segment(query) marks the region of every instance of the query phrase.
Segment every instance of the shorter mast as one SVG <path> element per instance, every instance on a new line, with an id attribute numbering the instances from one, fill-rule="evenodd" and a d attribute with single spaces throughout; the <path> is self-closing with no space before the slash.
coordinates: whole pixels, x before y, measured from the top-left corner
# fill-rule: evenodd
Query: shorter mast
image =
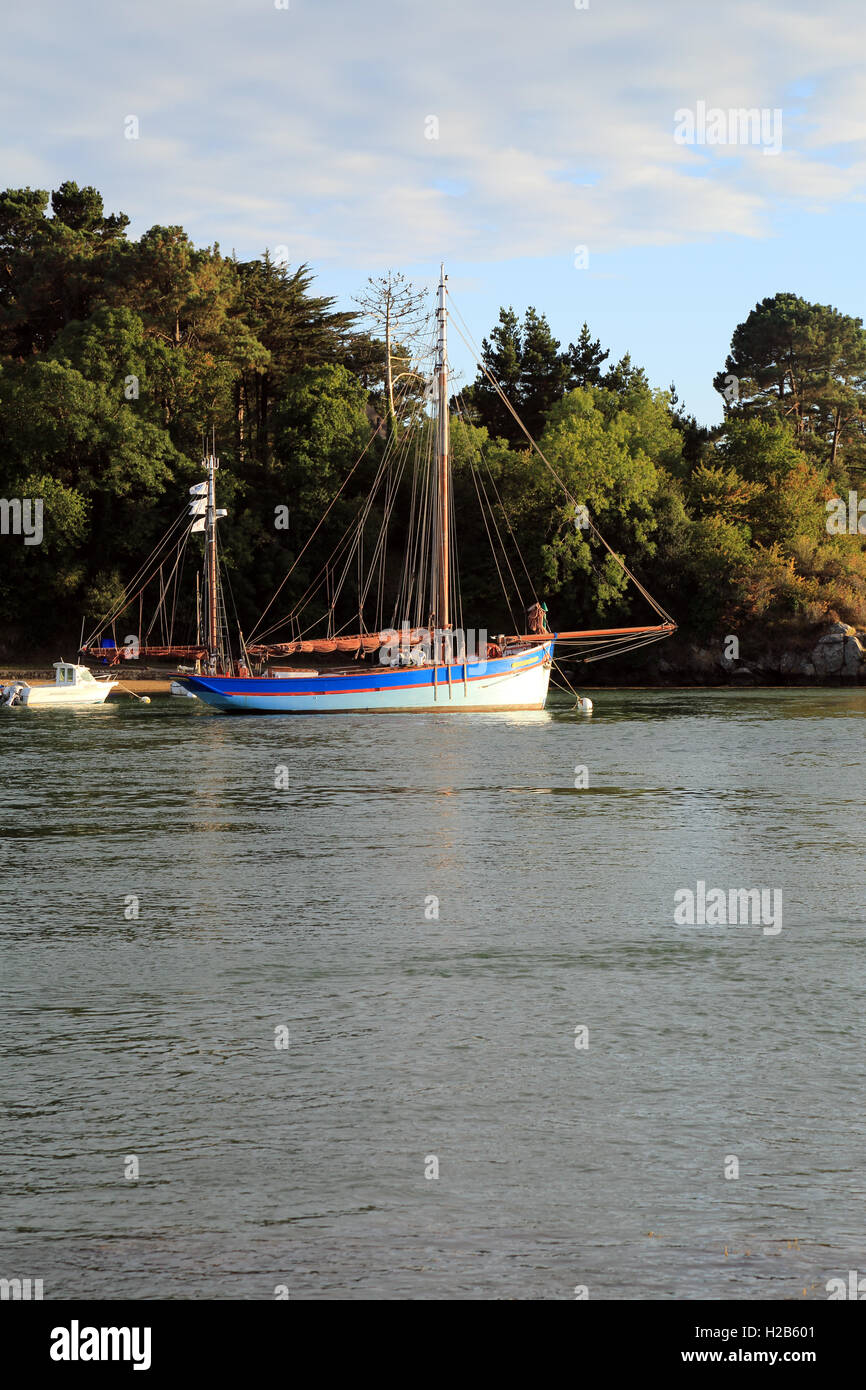
<path id="1" fill-rule="evenodd" d="M 207 621 L 207 641 L 209 668 L 212 673 L 216 673 L 218 664 L 218 568 L 216 528 L 215 472 L 220 463 L 214 453 L 210 453 L 205 459 L 203 465 L 208 475 L 206 531 Z"/>

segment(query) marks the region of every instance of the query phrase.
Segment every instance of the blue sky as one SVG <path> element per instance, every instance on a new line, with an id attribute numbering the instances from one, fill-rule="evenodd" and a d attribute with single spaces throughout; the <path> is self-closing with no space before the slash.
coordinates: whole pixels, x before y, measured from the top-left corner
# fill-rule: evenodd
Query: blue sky
<path id="1" fill-rule="evenodd" d="M 866 9 L 859 0 L 699 5 L 693 0 L 592 0 L 581 10 L 570 0 L 287 0 L 155 0 L 132 6 L 109 0 L 34 0 L 5 16 L 0 72 L 0 176 L 3 186 L 55 187 L 67 178 L 99 187 L 109 209 L 128 213 L 133 236 L 156 223 L 181 223 L 199 245 L 215 242 L 245 258 L 281 246 L 316 269 L 319 289 L 348 302 L 368 277 L 391 267 L 432 284 L 441 258 L 448 264 L 452 294 L 480 342 L 504 303 L 543 310 L 563 344 L 575 338 L 584 319 L 616 357 L 628 349 L 658 387 L 674 381 L 686 406 L 707 424 L 722 416 L 711 378 L 723 363 L 733 329 L 758 299 L 784 289 L 862 315 L 866 236 L 866 107 L 863 103 Z M 681 144 L 674 139 L 675 113 L 701 104 L 710 109 L 755 108 L 781 112 L 781 150 L 768 156 L 760 144 Z M 468 355 L 454 342 L 453 363 L 471 378 Z M 130 114 L 139 120 L 139 139 L 124 138 Z M 588 248 L 588 267 L 574 268 L 577 246 Z"/>

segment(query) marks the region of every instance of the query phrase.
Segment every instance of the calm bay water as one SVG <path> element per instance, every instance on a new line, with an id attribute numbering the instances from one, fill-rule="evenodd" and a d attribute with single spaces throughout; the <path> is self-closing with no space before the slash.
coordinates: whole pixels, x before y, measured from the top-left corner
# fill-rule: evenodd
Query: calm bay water
<path id="1" fill-rule="evenodd" d="M 3 1040 L 0 1276 L 43 1278 L 46 1298 L 271 1298 L 280 1284 L 295 1298 L 572 1298 L 579 1284 L 594 1298 L 826 1299 L 825 1280 L 866 1268 L 864 1148 L 864 691 L 594 691 L 596 715 L 582 719 L 560 705 L 535 715 L 228 718 L 170 699 L 79 712 L 11 711 L 0 714 Z M 782 889 L 783 928 L 674 926 L 674 893 L 700 880 L 709 886 Z M 137 1183 L 123 1176 L 129 1155 L 141 1165 Z M 575 790 L 575 767 L 586 766 L 590 786 Z M 724 1178 L 729 1155 L 739 1159 L 739 1178 Z M 589 1028 L 588 1048 L 574 1047 L 577 1027 Z"/>

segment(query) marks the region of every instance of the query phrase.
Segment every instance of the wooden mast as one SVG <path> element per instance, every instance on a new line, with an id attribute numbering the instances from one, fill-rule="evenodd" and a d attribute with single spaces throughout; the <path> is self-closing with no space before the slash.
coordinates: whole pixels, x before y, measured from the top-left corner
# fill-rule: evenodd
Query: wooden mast
<path id="1" fill-rule="evenodd" d="M 441 629 L 451 628 L 450 611 L 449 514 L 450 492 L 447 339 L 446 327 L 447 313 L 445 301 L 446 279 L 442 263 L 438 293 L 437 409 L 437 457 L 439 545 L 439 584 L 437 626 Z"/>
<path id="2" fill-rule="evenodd" d="M 212 673 L 216 673 L 218 661 L 218 645 L 217 592 L 218 584 L 216 526 L 215 471 L 220 464 L 212 451 L 207 457 L 204 465 L 208 474 L 207 511 L 207 640 L 209 659 L 209 666 Z"/>

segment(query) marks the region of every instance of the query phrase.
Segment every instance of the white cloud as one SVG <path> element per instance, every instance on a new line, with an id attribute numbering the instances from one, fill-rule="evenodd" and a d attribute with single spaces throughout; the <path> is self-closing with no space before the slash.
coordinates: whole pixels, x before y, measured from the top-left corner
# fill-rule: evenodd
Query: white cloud
<path id="1" fill-rule="evenodd" d="M 111 0 L 93 0 L 87 11 L 49 0 L 15 16 L 8 27 L 0 105 L 7 146 L 5 183 L 54 184 L 68 177 L 100 186 L 110 206 L 124 208 L 138 233 L 153 221 L 182 222 L 197 236 L 249 254 L 286 242 L 296 258 L 363 264 L 456 257 L 483 260 L 569 254 L 577 242 L 601 250 L 718 237 L 767 235 L 779 207 L 827 205 L 862 194 L 866 178 L 866 122 L 861 103 L 866 14 L 846 0 L 821 7 L 780 3 L 697 6 L 686 0 L 648 7 L 644 0 L 600 0 L 581 12 L 564 0 L 444 0 L 435 6 L 398 0 L 292 0 L 289 11 L 277 11 L 270 0 L 151 1 L 147 6 L 119 7 Z M 768 159 L 755 150 L 677 146 L 673 139 L 674 111 L 702 100 L 708 105 L 783 108 L 784 152 Z M 123 139 L 123 119 L 130 112 L 141 117 L 141 140 Z M 439 119 L 439 140 L 425 139 L 425 117 Z"/>

